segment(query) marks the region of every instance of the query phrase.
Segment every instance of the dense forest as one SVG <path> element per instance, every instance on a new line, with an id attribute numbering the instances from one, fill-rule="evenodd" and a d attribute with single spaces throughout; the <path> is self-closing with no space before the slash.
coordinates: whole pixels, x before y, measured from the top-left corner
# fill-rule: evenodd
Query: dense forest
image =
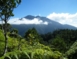
<path id="1" fill-rule="evenodd" d="M 8 24 L 8 28 L 7 32 L 8 36 L 7 34 L 8 38 L 8 43 L 7 52 L 3 57 L 4 48 L 5 44 L 4 40 L 5 41 L 2 28 L 2 25 L 0 25 L 0 59 L 65 59 L 63 58 L 68 59 L 76 59 L 77 57 L 77 35 L 76 37 L 77 33 L 77 30 L 61 29 L 63 30 L 55 30 L 54 32 L 50 32 L 45 34 L 38 34 L 38 33 L 35 28 L 32 28 L 30 29 L 26 32 L 25 33 L 23 38 L 22 36 L 18 34 L 18 30 L 16 29 L 9 30 L 12 28 L 10 24 Z"/>

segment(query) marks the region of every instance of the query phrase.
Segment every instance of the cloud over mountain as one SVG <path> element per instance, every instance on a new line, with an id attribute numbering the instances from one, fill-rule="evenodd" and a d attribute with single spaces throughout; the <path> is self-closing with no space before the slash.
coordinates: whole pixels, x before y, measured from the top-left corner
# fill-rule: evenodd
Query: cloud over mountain
<path id="1" fill-rule="evenodd" d="M 33 27 L 36 28 L 37 31 L 38 31 L 38 33 L 40 33 L 40 34 L 45 34 L 45 33 L 51 32 L 55 30 L 59 30 L 59 29 L 77 29 L 76 27 L 73 26 L 71 26 L 67 24 L 67 25 L 60 24 L 59 22 L 56 22 L 56 19 L 57 21 L 64 20 L 68 21 L 69 18 L 70 20 L 75 19 L 72 17 L 72 15 L 70 17 L 69 14 L 66 14 L 66 15 L 64 14 L 63 15 L 61 14 L 61 17 L 60 14 L 57 15 L 55 12 L 53 15 L 51 14 L 50 17 L 48 16 L 48 18 L 47 17 L 42 17 L 42 16 L 33 16 L 33 15 L 28 15 L 20 19 L 19 18 L 13 18 L 13 19 L 11 19 L 7 22 L 10 23 L 12 25 L 12 28 L 15 28 L 18 29 L 19 32 L 19 34 L 23 35 L 25 31 L 26 32 L 28 29 L 33 28 Z M 64 15 L 66 16 L 64 17 Z M 67 16 L 69 16 L 68 18 Z M 71 19 L 71 17 L 73 18 Z M 51 19 L 53 19 L 51 20 Z M 50 18 L 51 17 L 51 18 Z M 64 18 L 63 17 L 64 17 Z M 67 18 L 66 17 L 67 17 Z M 50 19 L 49 18 L 50 18 Z M 54 20 L 54 21 L 53 21 Z M 72 21 L 71 21 L 72 22 Z"/>
<path id="2" fill-rule="evenodd" d="M 18 18 L 14 18 L 9 20 L 8 23 L 13 24 L 37 24 L 35 25 L 41 24 L 48 25 L 51 21 L 47 21 L 47 18 L 50 20 L 52 20 L 58 22 L 62 24 L 67 24 L 77 27 L 77 13 L 73 14 L 67 13 L 58 13 L 52 12 L 54 13 L 49 14 L 46 19 L 45 17 L 37 16 L 27 15 L 27 16 L 20 19 Z M 0 21 L 0 23 L 1 23 L 1 22 Z"/>
<path id="3" fill-rule="evenodd" d="M 62 24 L 67 24 L 72 25 L 77 27 L 77 13 L 73 14 L 67 13 L 54 13 L 56 12 L 52 13 L 46 17 L 52 20 L 56 21 Z"/>
<path id="4" fill-rule="evenodd" d="M 21 19 L 21 20 L 18 18 L 12 18 L 14 19 L 10 19 L 8 22 L 8 23 L 13 24 L 37 24 L 35 25 L 40 24 L 48 25 L 47 24 L 49 23 L 46 21 L 42 21 L 41 19 L 35 18 L 31 20 L 24 18 Z"/>

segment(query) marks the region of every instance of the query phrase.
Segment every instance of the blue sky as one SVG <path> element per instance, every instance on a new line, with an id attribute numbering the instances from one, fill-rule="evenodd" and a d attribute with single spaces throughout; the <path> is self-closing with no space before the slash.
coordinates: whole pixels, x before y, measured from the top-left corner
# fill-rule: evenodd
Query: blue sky
<path id="1" fill-rule="evenodd" d="M 20 3 L 19 7 L 17 7 L 14 11 L 15 16 L 13 17 L 19 17 L 19 18 L 23 17 L 27 15 L 39 15 L 40 13 L 41 16 L 45 16 L 49 15 L 49 14 L 54 12 L 57 13 L 71 13 L 72 14 L 77 12 L 77 0 L 22 0 L 21 5 Z"/>
<path id="2" fill-rule="evenodd" d="M 58 22 L 62 24 L 67 24 L 77 27 L 77 0 L 22 0 L 21 4 L 13 11 L 15 16 L 12 18 L 11 17 L 12 20 L 8 22 L 15 23 L 16 22 L 18 24 L 25 23 L 26 24 L 30 24 L 28 23 L 32 24 L 35 23 L 39 24 L 42 23 L 48 25 L 47 24 L 49 23 L 45 22 L 43 23 L 43 21 L 38 19 L 34 19 L 31 21 L 30 21 L 26 19 L 24 20 L 23 18 L 23 21 L 17 20 L 24 17 L 28 15 L 32 15 L 37 16 L 37 15 L 44 16 L 50 19 L 51 20 L 57 21 Z"/>

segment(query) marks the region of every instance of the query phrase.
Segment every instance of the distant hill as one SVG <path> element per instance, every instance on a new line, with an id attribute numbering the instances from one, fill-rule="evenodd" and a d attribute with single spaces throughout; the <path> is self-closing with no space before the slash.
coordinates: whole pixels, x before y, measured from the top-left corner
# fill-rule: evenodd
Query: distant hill
<path id="1" fill-rule="evenodd" d="M 18 24 L 20 25 L 16 24 L 12 24 L 13 29 L 14 28 L 17 28 L 19 30 L 19 34 L 21 35 L 25 35 L 23 34 L 29 29 L 35 27 L 33 28 L 37 28 L 35 29 L 39 32 L 37 33 L 43 34 L 54 31 L 54 30 L 63 29 L 77 29 L 76 27 L 70 25 L 64 24 L 66 25 L 63 25 L 55 21 L 49 19 L 45 17 L 37 16 L 28 15 L 24 17 L 20 19 L 18 19 L 22 21 L 23 18 L 30 20 L 33 20 L 34 18 L 39 19 L 44 22 L 47 22 L 47 24 Z"/>

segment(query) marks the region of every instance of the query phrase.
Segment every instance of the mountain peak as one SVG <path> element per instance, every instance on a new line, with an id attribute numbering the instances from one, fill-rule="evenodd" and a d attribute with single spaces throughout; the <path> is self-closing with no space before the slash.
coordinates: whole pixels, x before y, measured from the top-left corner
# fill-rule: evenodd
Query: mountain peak
<path id="1" fill-rule="evenodd" d="M 21 18 L 21 21 L 18 22 L 18 19 L 17 22 L 19 25 L 16 25 L 16 24 L 12 25 L 14 29 L 15 28 L 19 30 L 19 33 L 22 33 L 23 34 L 25 30 L 28 30 L 29 28 L 33 28 L 33 27 L 36 28 L 38 32 L 41 33 L 41 34 L 48 33 L 48 32 L 51 32 L 55 30 L 58 30 L 58 29 L 77 29 L 76 27 L 70 25 L 64 25 L 59 23 L 58 22 L 54 21 L 46 17 L 43 17 L 43 16 L 32 16 L 32 15 L 27 15 L 26 17 L 24 17 L 25 19 L 27 19 L 27 20 L 22 20 L 23 18 Z M 34 18 L 37 18 L 34 20 Z M 29 20 L 28 22 L 27 20 Z M 21 28 L 23 29 L 21 30 Z M 38 20 L 38 19 L 40 19 Z M 31 21 L 31 20 L 33 20 Z M 20 22 L 20 23 L 19 23 Z"/>
<path id="2" fill-rule="evenodd" d="M 36 18 L 40 18 L 39 14 L 38 16 L 37 14 Z"/>
<path id="3" fill-rule="evenodd" d="M 29 15 L 28 15 L 25 17 L 24 18 L 31 20 L 35 18 L 35 16 Z"/>
<path id="4" fill-rule="evenodd" d="M 35 18 L 42 18 L 42 17 L 38 15 L 36 16 L 30 15 L 28 15 L 23 18 L 25 18 L 31 20 Z"/>

